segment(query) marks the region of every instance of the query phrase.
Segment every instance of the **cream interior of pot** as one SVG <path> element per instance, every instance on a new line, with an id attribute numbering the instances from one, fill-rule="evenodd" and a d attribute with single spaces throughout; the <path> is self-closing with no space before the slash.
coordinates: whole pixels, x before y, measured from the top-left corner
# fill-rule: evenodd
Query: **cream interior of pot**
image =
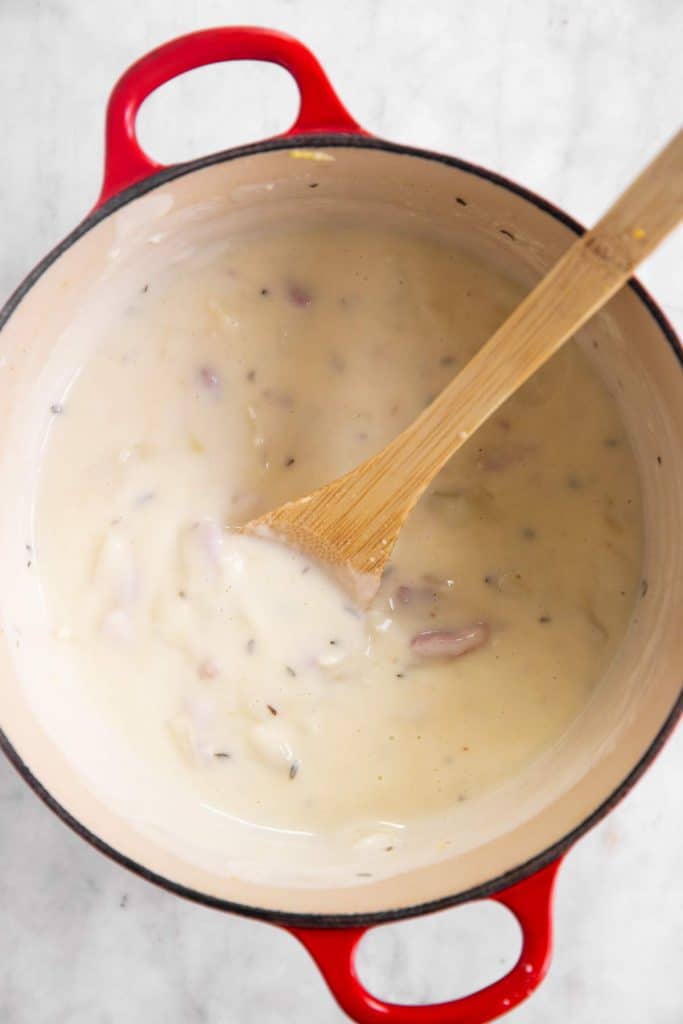
<path id="1" fill-rule="evenodd" d="M 414 231 L 437 229 L 442 239 L 469 250 L 485 263 L 529 288 L 571 242 L 574 234 L 551 215 L 499 185 L 436 161 L 377 150 L 334 147 L 322 152 L 282 150 L 222 162 L 161 185 L 113 213 L 79 239 L 37 280 L 10 318 L 0 337 L 0 445 L 4 501 L 0 514 L 1 614 L 0 707 L 2 727 L 22 760 L 62 806 L 95 835 L 149 870 L 207 895 L 275 910 L 336 913 L 371 912 L 423 903 L 469 889 L 515 868 L 575 829 L 619 786 L 650 746 L 674 704 L 680 685 L 682 566 L 678 534 L 683 506 L 683 380 L 677 359 L 655 319 L 635 293 L 626 288 L 584 330 L 578 340 L 618 401 L 639 466 L 644 503 L 646 592 L 613 664 L 586 708 L 561 741 L 508 783 L 476 801 L 460 819 L 461 840 L 455 854 L 445 845 L 431 849 L 425 866 L 395 858 L 390 878 L 357 880 L 353 886 L 330 884 L 289 888 L 283 880 L 270 886 L 200 866 L 137 827 L 89 785 L 41 712 L 39 691 L 52 672 L 42 594 L 35 575 L 27 570 L 26 535 L 32 514 L 36 466 L 46 434 L 45 414 L 75 362 L 82 361 L 103 318 L 114 321 L 144 278 L 172 272 L 194 253 L 218 247 L 227 234 L 291 222 L 326 224 L 342 210 Z"/>

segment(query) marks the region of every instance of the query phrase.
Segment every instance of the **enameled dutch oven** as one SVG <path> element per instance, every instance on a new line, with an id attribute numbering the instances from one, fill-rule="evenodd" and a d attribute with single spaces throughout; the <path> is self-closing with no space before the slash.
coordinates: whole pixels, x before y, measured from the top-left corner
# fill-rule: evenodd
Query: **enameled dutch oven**
<path id="1" fill-rule="evenodd" d="M 115 87 L 108 106 L 104 184 L 96 208 L 24 281 L 0 315 L 0 466 L 4 500 L 0 512 L 0 564 L 4 569 L 0 600 L 0 742 L 10 760 L 47 805 L 88 842 L 133 871 L 175 893 L 210 906 L 266 920 L 289 929 L 311 953 L 344 1011 L 362 1024 L 476 1024 L 493 1019 L 526 998 L 544 977 L 550 959 L 552 888 L 560 859 L 570 846 L 620 800 L 654 758 L 682 711 L 683 565 L 679 537 L 683 513 L 683 379 L 680 346 L 669 324 L 641 286 L 632 280 L 578 337 L 619 401 L 638 462 L 644 497 L 646 548 L 640 603 L 617 659 L 575 728 L 496 803 L 495 795 L 473 827 L 470 847 L 437 863 L 348 889 L 284 889 L 213 874 L 175 858 L 98 801 L 39 725 L 20 682 L 12 639 L 13 611 L 26 571 L 24 547 L 15 513 L 31 483 L 14 431 L 19 406 L 47 363 L 57 337 L 110 277 L 113 251 L 118 265 L 164 259 L 161 238 L 207 244 L 214 224 L 237 205 L 265 219 L 278 201 L 305 204 L 312 196 L 389 207 L 398 219 L 426 218 L 531 286 L 584 229 L 551 204 L 497 175 L 457 159 L 379 140 L 361 129 L 341 105 L 314 56 L 293 38 L 259 28 L 218 28 L 182 37 L 159 48 L 131 66 Z M 468 997 L 432 1006 L 400 1006 L 381 1002 L 363 988 L 354 969 L 354 950 L 367 927 L 482 898 L 494 898 L 516 914 L 524 936 L 520 960 L 506 976 Z M 152 162 L 136 142 L 135 123 L 138 107 L 155 88 L 188 70 L 215 62 L 246 59 L 275 62 L 293 74 L 302 99 L 293 129 L 272 139 L 167 168 Z"/>

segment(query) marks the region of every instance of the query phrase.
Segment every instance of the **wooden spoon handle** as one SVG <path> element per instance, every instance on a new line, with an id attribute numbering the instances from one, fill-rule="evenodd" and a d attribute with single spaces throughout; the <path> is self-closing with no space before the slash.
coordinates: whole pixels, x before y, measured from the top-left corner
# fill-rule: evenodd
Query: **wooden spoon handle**
<path id="1" fill-rule="evenodd" d="M 619 289 L 635 268 L 683 218 L 683 130 L 679 132 L 592 229 L 572 244 L 554 267 L 455 378 L 407 429 L 363 467 L 361 484 L 363 511 L 374 526 L 368 539 L 368 552 L 376 545 L 372 535 L 384 533 L 390 540 L 432 479 L 472 433 L 545 362 Z"/>
<path id="2" fill-rule="evenodd" d="M 428 408 L 379 455 L 391 460 L 416 500 L 430 481 L 467 438 L 621 287 L 635 268 L 683 218 L 683 134 L 681 130 L 594 227 L 574 243 L 554 267 Z"/>

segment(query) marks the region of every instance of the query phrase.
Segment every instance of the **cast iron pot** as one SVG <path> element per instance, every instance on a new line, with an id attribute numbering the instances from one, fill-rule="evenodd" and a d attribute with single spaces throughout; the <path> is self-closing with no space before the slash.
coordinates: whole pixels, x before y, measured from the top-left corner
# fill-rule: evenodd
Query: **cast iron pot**
<path id="1" fill-rule="evenodd" d="M 619 401 L 637 458 L 644 498 L 646 548 L 640 604 L 616 660 L 585 713 L 559 746 L 491 803 L 473 831 L 469 847 L 428 866 L 350 888 L 296 889 L 225 877 L 184 862 L 144 836 L 94 796 L 38 722 L 20 679 L 16 637 L 18 611 L 28 582 L 25 547 L 32 464 L 17 425 L 24 397 L 37 387 L 58 338 L 83 306 L 117 285 L 128 266 L 160 268 L 177 243 L 208 244 L 213 226 L 236 206 L 266 220 L 278 202 L 305 205 L 314 196 L 390 208 L 396 220 L 428 220 L 531 286 L 584 229 L 559 209 L 498 175 L 451 157 L 379 140 L 362 130 L 342 106 L 313 55 L 293 38 L 260 28 L 219 28 L 191 34 L 162 46 L 133 65 L 117 83 L 108 105 L 104 183 L 99 202 L 83 222 L 29 274 L 0 314 L 0 468 L 4 499 L 0 517 L 0 564 L 4 569 L 0 606 L 0 741 L 6 754 L 35 792 L 77 833 L 108 856 L 171 892 L 213 907 L 265 920 L 290 930 L 313 956 L 338 1002 L 351 1018 L 363 1024 L 481 1024 L 523 1001 L 541 981 L 550 962 L 552 885 L 561 859 L 570 846 L 618 802 L 650 764 L 682 712 L 681 680 L 683 569 L 679 536 L 683 513 L 683 381 L 680 344 L 659 309 L 637 281 L 631 281 L 578 337 Z M 466 998 L 430 1006 L 400 1006 L 381 1002 L 364 989 L 354 969 L 354 950 L 368 927 L 483 898 L 498 900 L 517 916 L 524 936 L 519 961 L 505 977 Z M 136 143 L 135 122 L 139 106 L 154 89 L 188 70 L 215 62 L 242 59 L 269 61 L 287 68 L 300 88 L 301 104 L 295 125 L 282 136 L 171 167 L 154 164 Z M 162 238 L 175 240 L 174 247 L 150 244 Z"/>

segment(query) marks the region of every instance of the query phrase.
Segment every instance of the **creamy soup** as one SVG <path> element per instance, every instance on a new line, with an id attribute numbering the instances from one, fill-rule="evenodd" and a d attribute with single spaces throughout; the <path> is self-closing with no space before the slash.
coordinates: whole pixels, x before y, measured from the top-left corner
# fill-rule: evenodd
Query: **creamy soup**
<path id="1" fill-rule="evenodd" d="M 206 257 L 189 256 L 173 276 L 140 280 L 124 314 L 92 338 L 91 353 L 54 401 L 36 500 L 35 560 L 68 684 L 74 760 L 89 747 L 88 776 L 94 790 L 108 794 L 137 826 L 183 855 L 221 870 L 311 884 L 331 869 L 351 884 L 392 872 L 402 849 L 425 861 L 434 855 L 434 842 L 456 844 L 466 828 L 466 809 L 514 776 L 559 741 L 588 702 L 627 627 L 640 575 L 641 513 L 636 467 L 614 402 L 578 346 L 570 344 L 462 448 L 429 489 L 406 526 L 370 610 L 360 609 L 315 564 L 276 543 L 230 532 L 229 528 L 316 487 L 368 457 L 412 420 L 520 301 L 519 287 L 438 240 L 354 224 L 253 233 Z"/>

